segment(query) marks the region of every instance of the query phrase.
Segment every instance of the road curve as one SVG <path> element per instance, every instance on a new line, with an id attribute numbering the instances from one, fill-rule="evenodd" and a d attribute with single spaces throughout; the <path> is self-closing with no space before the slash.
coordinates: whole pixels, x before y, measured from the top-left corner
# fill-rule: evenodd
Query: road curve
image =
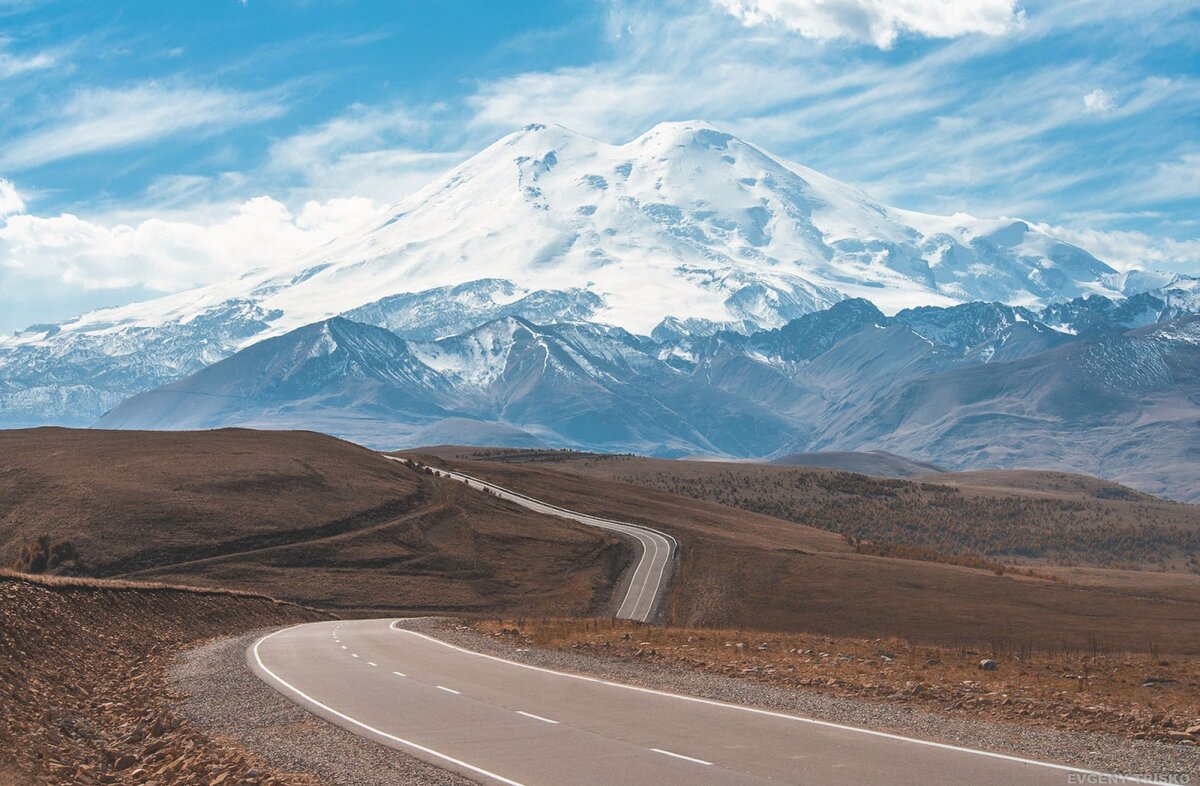
<path id="1" fill-rule="evenodd" d="M 252 668 L 275 689 L 315 713 L 356 733 L 483 782 L 509 785 L 714 784 L 821 783 L 829 786 L 871 784 L 931 786 L 1145 782 L 1133 778 L 1120 780 L 1074 768 L 913 739 L 754 708 L 652 690 L 525 665 L 467 650 L 418 632 L 405 630 L 391 619 L 313 623 L 284 629 L 260 638 L 247 654 Z"/>
<path id="2" fill-rule="evenodd" d="M 636 541 L 640 550 L 638 562 L 633 571 L 624 597 L 616 614 L 617 618 L 648 621 L 656 614 L 659 602 L 669 580 L 669 571 L 679 543 L 672 536 L 645 526 L 605 519 L 569 510 L 549 504 L 469 475 L 440 468 L 429 468 L 442 475 L 463 482 L 469 487 L 484 490 L 536 512 L 559 517 L 621 534 Z M 394 456 L 384 456 L 390 460 L 412 464 L 424 470 L 424 465 Z"/>

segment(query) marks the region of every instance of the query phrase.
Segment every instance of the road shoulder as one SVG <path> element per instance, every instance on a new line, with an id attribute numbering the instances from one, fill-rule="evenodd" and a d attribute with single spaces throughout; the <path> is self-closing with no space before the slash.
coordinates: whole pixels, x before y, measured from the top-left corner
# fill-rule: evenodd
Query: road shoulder
<path id="1" fill-rule="evenodd" d="M 358 736 L 313 715 L 268 686 L 253 673 L 246 662 L 246 650 L 271 629 L 265 629 L 249 634 L 218 639 L 181 653 L 170 675 L 177 690 L 188 695 L 179 708 L 193 724 L 211 735 L 231 736 L 276 768 L 293 772 L 311 773 L 325 783 L 341 786 L 395 786 L 401 784 L 440 786 L 463 786 L 472 782 L 403 753 Z"/>

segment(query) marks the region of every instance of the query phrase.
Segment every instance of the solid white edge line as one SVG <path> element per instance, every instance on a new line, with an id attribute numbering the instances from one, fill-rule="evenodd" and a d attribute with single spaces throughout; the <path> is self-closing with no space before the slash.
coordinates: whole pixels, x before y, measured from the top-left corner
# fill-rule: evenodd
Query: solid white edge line
<path id="1" fill-rule="evenodd" d="M 462 653 L 526 669 L 637 692 L 798 722 L 945 750 L 1063 771 L 1111 779 L 1103 782 L 1149 784 L 1153 786 L 1170 786 L 1169 782 L 1101 772 L 1077 767 L 1029 759 L 1017 756 L 915 738 L 884 732 L 748 706 L 609 681 L 593 677 L 548 669 L 470 650 L 415 631 L 395 627 L 401 619 L 395 619 L 388 627 L 394 631 L 411 635 Z"/>
<path id="2" fill-rule="evenodd" d="M 713 766 L 712 762 L 707 761 L 662 749 L 656 748 L 651 748 L 652 751 L 668 756 L 684 760 L 706 766 Z"/>
<path id="3" fill-rule="evenodd" d="M 549 724 L 559 725 L 560 722 L 528 712 L 517 710 L 516 713 L 517 714 Z"/>
<path id="4" fill-rule="evenodd" d="M 435 687 L 440 690 L 456 695 L 461 695 L 461 691 L 456 690 L 451 688 L 440 685 L 436 685 Z"/>
<path id="5" fill-rule="evenodd" d="M 254 645 L 252 651 L 259 669 L 278 683 L 306 701 L 347 722 L 378 736 L 392 741 L 398 744 L 426 754 L 509 786 L 526 786 L 520 782 L 510 779 L 409 740 L 390 734 L 340 712 L 308 695 L 280 677 L 272 671 L 263 663 L 259 650 L 261 644 L 272 637 L 303 625 L 302 624 L 276 631 L 257 640 Z"/>

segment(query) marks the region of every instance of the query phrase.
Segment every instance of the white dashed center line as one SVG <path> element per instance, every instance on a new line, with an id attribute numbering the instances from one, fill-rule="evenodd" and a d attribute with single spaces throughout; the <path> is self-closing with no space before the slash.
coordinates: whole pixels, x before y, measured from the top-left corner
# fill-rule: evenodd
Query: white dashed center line
<path id="1" fill-rule="evenodd" d="M 550 724 L 558 725 L 560 722 L 531 713 L 521 711 L 516 711 L 517 714 Z"/>
<path id="2" fill-rule="evenodd" d="M 399 677 L 406 677 L 406 674 L 397 671 L 393 671 L 392 674 Z"/>
<path id="3" fill-rule="evenodd" d="M 664 755 L 706 766 L 713 766 L 713 763 L 703 760 L 665 750 L 656 748 L 652 748 L 653 751 Z"/>
<path id="4" fill-rule="evenodd" d="M 440 690 L 453 694 L 457 695 L 461 695 L 461 692 L 444 686 L 439 685 L 435 686 Z"/>
<path id="5" fill-rule="evenodd" d="M 378 666 L 377 665 L 377 663 L 368 661 L 367 664 L 368 665 L 374 667 Z"/>
<path id="6" fill-rule="evenodd" d="M 354 653 L 351 653 L 351 656 L 356 659 L 359 658 L 359 655 Z"/>

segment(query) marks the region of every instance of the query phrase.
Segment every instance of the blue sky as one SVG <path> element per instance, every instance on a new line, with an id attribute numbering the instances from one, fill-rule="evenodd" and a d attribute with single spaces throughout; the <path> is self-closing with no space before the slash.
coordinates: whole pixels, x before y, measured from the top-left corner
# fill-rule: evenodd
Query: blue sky
<path id="1" fill-rule="evenodd" d="M 1112 264 L 1200 272 L 1200 12 L 1194 2 L 1103 0 L 1015 3 L 1010 0 L 843 0 L 706 0 L 642 3 L 593 0 L 392 2 L 337 0 L 210 0 L 69 2 L 0 0 L 0 332 L 224 278 L 325 241 L 528 121 L 555 122 L 608 141 L 625 142 L 659 121 L 701 117 L 775 152 L 854 184 L 895 206 L 944 213 L 1017 216 L 1049 225 Z"/>

